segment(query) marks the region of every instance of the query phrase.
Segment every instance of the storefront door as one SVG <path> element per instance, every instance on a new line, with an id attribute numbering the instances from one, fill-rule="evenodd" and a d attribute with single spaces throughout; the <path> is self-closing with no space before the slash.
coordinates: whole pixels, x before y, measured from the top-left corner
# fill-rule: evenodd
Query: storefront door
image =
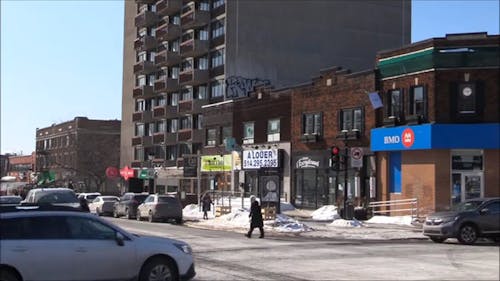
<path id="1" fill-rule="evenodd" d="M 483 177 L 481 172 L 466 172 L 461 174 L 461 179 L 462 201 L 464 200 L 482 197 L 484 193 L 483 188 Z"/>

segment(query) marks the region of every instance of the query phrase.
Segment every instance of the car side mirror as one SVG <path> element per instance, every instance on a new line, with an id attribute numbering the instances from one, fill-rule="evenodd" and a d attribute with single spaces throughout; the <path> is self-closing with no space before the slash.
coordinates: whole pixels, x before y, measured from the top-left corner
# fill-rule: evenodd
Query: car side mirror
<path id="1" fill-rule="evenodd" d="M 479 213 L 481 214 L 479 215 L 485 215 L 489 213 L 489 209 L 488 208 L 484 208 L 482 209 L 481 209 Z"/>
<path id="2" fill-rule="evenodd" d="M 115 234 L 115 238 L 116 242 L 119 246 L 124 246 L 124 242 L 125 238 L 121 233 L 117 231 Z"/>

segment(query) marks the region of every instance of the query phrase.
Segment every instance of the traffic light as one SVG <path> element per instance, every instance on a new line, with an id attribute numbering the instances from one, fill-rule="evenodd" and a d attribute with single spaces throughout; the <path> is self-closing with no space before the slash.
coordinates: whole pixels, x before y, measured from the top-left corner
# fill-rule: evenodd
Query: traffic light
<path id="1" fill-rule="evenodd" d="M 332 146 L 330 149 L 331 156 L 330 157 L 330 167 L 334 170 L 339 170 L 340 166 L 340 159 L 341 157 L 340 152 L 340 148 L 336 146 Z"/>

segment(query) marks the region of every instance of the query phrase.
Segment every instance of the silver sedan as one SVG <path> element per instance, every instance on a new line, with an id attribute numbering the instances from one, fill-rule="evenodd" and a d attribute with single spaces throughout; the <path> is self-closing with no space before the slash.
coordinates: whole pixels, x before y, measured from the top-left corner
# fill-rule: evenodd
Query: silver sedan
<path id="1" fill-rule="evenodd" d="M 94 213 L 100 216 L 101 215 L 112 215 L 113 211 L 114 203 L 119 201 L 119 198 L 115 196 L 97 196 L 89 205 L 89 209 L 91 213 Z"/>

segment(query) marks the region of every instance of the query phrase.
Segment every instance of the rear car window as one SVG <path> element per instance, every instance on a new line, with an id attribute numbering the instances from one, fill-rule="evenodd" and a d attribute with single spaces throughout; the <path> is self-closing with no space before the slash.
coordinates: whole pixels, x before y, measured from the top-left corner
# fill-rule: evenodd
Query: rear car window
<path id="1" fill-rule="evenodd" d="M 106 202 L 115 202 L 119 200 L 117 198 L 107 197 L 103 197 L 102 200 Z"/>
<path id="2" fill-rule="evenodd" d="M 40 191 L 35 194 L 35 198 L 34 202 L 37 203 L 79 203 L 78 199 L 73 192 L 69 191 Z"/>
<path id="3" fill-rule="evenodd" d="M 177 204 L 178 202 L 177 198 L 169 196 L 159 196 L 158 198 L 158 202 L 174 204 Z"/>
<path id="4" fill-rule="evenodd" d="M 150 195 L 135 195 L 134 198 L 136 200 L 140 203 L 144 202 L 144 200 Z"/>

